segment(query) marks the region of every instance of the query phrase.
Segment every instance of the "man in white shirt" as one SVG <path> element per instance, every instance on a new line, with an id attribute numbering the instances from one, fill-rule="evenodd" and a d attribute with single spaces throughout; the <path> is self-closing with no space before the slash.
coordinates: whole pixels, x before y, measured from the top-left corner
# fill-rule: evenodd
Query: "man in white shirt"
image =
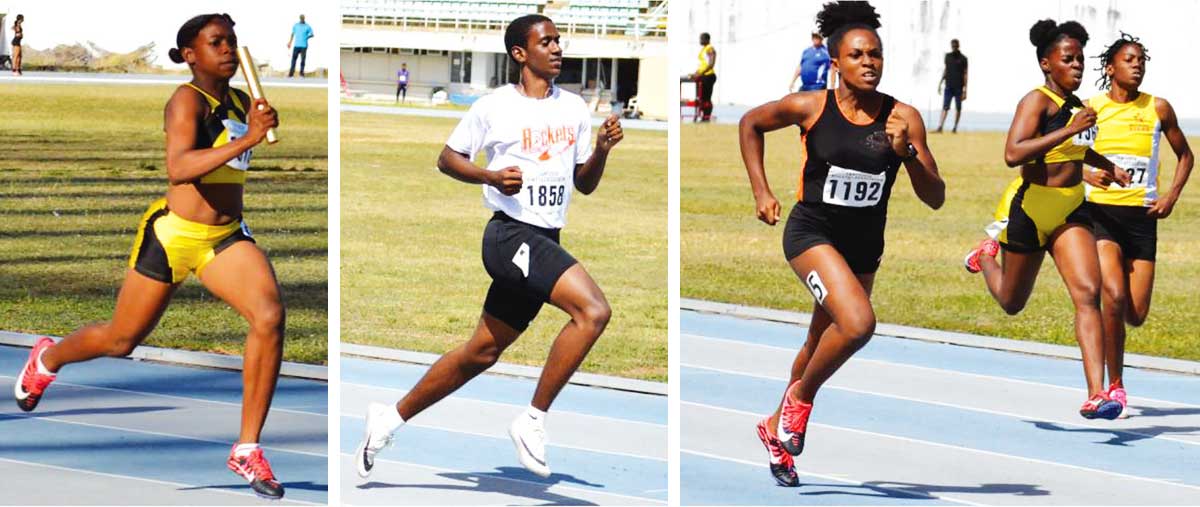
<path id="1" fill-rule="evenodd" d="M 495 212 L 483 234 L 483 262 L 492 280 L 478 325 L 468 342 L 442 356 L 395 406 L 373 402 L 368 409 L 365 435 L 355 455 L 359 475 L 365 477 L 372 471 L 375 455 L 390 443 L 392 433 L 408 420 L 446 396 L 495 363 L 502 352 L 518 338 L 546 301 L 565 311 L 571 318 L 556 338 L 528 409 L 514 420 L 509 429 L 521 464 L 542 478 L 550 475 L 545 453 L 544 418 L 549 407 L 604 330 L 612 312 L 602 291 L 579 263 L 559 245 L 559 231 L 566 223 L 566 210 L 575 189 L 589 195 L 599 184 L 610 150 L 624 137 L 617 115 L 612 115 L 601 125 L 594 151 L 591 146 L 591 117 L 582 98 L 553 85 L 563 63 L 560 36 L 552 20 L 540 15 L 527 15 L 512 21 L 505 32 L 505 42 L 510 58 L 521 66 L 520 82 L 478 99 L 450 136 L 437 162 L 440 171 L 463 182 L 483 185 L 484 206 Z M 489 162 L 485 169 L 474 163 L 476 153 L 483 149 Z"/>

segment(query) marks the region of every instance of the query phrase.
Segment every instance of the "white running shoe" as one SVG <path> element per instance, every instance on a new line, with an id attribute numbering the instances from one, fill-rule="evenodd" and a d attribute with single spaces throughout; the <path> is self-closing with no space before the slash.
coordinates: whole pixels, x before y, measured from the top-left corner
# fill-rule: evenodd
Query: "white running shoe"
<path id="1" fill-rule="evenodd" d="M 545 458 L 545 446 L 548 441 L 542 421 L 532 418 L 528 413 L 522 413 L 510 424 L 509 433 L 515 446 L 519 462 L 527 469 L 539 477 L 546 478 L 550 476 L 551 472 Z"/>
<path id="2" fill-rule="evenodd" d="M 395 406 L 373 402 L 369 406 L 367 411 L 364 437 L 362 442 L 358 447 L 355 454 L 356 467 L 358 475 L 363 478 L 367 478 L 373 469 L 375 455 L 392 443 L 392 434 L 382 423 L 387 410 L 395 410 Z"/>

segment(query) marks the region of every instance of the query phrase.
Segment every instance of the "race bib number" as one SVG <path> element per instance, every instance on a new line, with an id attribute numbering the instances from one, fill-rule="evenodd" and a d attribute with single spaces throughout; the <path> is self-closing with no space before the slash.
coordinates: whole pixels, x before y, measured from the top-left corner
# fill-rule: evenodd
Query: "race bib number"
<path id="1" fill-rule="evenodd" d="M 823 193 L 823 202 L 830 204 L 851 207 L 867 207 L 877 205 L 882 197 L 887 173 L 873 174 L 834 166 L 830 166 Z"/>
<path id="2" fill-rule="evenodd" d="M 228 142 L 233 142 L 238 139 L 245 137 L 248 132 L 248 125 L 239 121 L 228 119 L 221 120 L 228 134 Z M 248 149 L 236 157 L 226 162 L 226 165 L 234 169 L 245 171 L 249 168 L 252 150 Z"/>
<path id="3" fill-rule="evenodd" d="M 1149 158 L 1134 155 L 1118 154 L 1106 156 L 1109 160 L 1129 173 L 1131 177 L 1131 181 L 1126 188 L 1146 188 L 1150 182 L 1149 167 Z M 1108 188 L 1121 188 L 1114 183 Z"/>
<path id="4" fill-rule="evenodd" d="M 1073 146 L 1082 146 L 1093 147 L 1098 131 L 1098 127 L 1094 126 L 1081 132 L 1072 137 Z"/>
<path id="5" fill-rule="evenodd" d="M 523 175 L 525 180 L 525 184 L 522 190 L 525 194 L 523 204 L 539 213 L 555 212 L 566 205 L 568 199 L 570 187 L 572 183 L 568 177 L 557 171 L 547 170 L 543 167 L 526 171 Z"/>

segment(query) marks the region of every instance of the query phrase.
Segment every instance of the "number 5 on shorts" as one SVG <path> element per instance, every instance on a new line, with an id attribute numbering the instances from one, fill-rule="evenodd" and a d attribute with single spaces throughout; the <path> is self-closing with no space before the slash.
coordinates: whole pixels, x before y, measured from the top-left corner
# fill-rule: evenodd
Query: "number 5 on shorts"
<path id="1" fill-rule="evenodd" d="M 807 286 L 819 304 L 823 304 L 824 301 L 828 293 L 819 275 L 816 271 L 812 271 L 807 276 L 805 280 Z"/>

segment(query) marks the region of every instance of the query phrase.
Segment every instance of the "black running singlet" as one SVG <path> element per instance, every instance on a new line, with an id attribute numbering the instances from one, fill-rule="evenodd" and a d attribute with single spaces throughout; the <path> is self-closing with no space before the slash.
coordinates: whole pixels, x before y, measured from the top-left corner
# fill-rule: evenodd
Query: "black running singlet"
<path id="1" fill-rule="evenodd" d="M 893 97 L 884 94 L 882 106 L 872 123 L 860 125 L 848 121 L 837 107 L 834 90 L 829 90 L 820 116 L 810 129 L 802 134 L 803 160 L 797 199 L 806 203 L 820 203 L 847 208 L 855 208 L 866 214 L 886 214 L 888 200 L 901 160 L 894 152 L 885 131 L 886 122 L 896 102 Z"/>

